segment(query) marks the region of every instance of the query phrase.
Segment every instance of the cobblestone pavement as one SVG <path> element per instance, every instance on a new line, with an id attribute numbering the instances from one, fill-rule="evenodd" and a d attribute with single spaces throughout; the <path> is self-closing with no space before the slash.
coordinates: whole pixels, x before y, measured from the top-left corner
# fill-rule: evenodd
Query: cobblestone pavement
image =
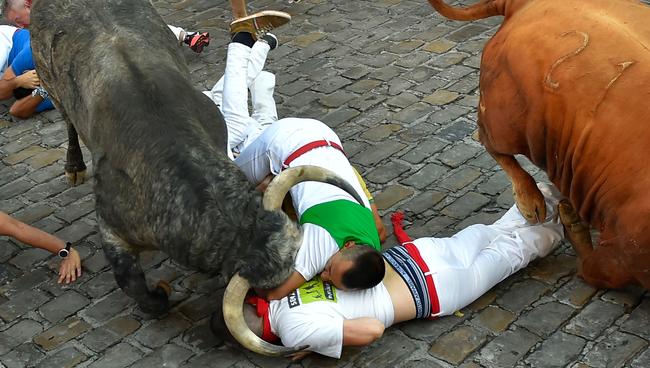
<path id="1" fill-rule="evenodd" d="M 350 158 L 366 178 L 386 221 L 393 210 L 405 210 L 411 236 L 447 235 L 472 223 L 491 223 L 513 203 L 508 180 L 471 135 L 475 128 L 480 50 L 501 22 L 498 18 L 469 23 L 444 20 L 423 0 L 305 0 L 295 3 L 266 0 L 249 3 L 251 10 L 270 8 L 289 11 L 294 17 L 291 25 L 277 31 L 283 45 L 271 53 L 268 68 L 278 74 L 277 96 L 281 116 L 315 117 L 324 121 L 340 135 Z M 224 283 L 176 265 L 160 253 L 148 253 L 143 261 L 150 279 L 167 278 L 173 286 L 174 309 L 163 319 L 151 319 L 118 289 L 99 246 L 91 181 L 71 189 L 61 175 L 67 136 L 59 113 L 50 111 L 28 120 L 11 120 L 4 105 L 0 106 L 0 209 L 77 244 L 83 257 L 84 275 L 74 286 L 60 286 L 54 281 L 58 260 L 46 252 L 0 238 L 0 367 L 284 367 L 292 365 L 288 360 L 263 357 L 223 343 L 208 331 L 209 314 L 219 306 L 210 297 Z M 606 291 L 594 289 L 576 277 L 575 254 L 565 244 L 554 253 L 506 280 L 457 315 L 433 321 L 416 321 L 389 328 L 382 339 L 368 348 L 347 348 L 341 361 L 313 356 L 300 363 L 305 367 L 592 367 L 650 367 L 650 300 L 643 290 Z M 213 37 L 211 45 L 200 55 L 184 50 L 196 86 L 207 90 L 223 72 L 230 6 L 223 0 L 155 0 L 155 5 L 167 22 L 191 29 L 209 30 Z M 528 165 L 540 180 L 544 176 Z"/>

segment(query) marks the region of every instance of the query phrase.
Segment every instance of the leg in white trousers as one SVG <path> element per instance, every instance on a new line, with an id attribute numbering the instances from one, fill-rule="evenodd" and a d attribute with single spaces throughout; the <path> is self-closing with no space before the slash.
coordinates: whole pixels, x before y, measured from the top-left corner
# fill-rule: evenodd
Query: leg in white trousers
<path id="1" fill-rule="evenodd" d="M 273 94 L 275 79 L 272 73 L 262 71 L 270 46 L 264 42 L 256 42 L 251 49 L 239 43 L 231 43 L 229 47 L 225 74 L 215 85 L 212 90 L 203 92 L 220 107 L 227 125 L 229 145 L 230 149 L 242 150 L 259 135 L 265 124 L 277 120 L 277 114 Z M 250 87 L 253 106 L 253 116 L 249 116 L 248 105 L 248 91 Z"/>
<path id="2" fill-rule="evenodd" d="M 561 197 L 555 189 L 545 185 L 539 185 L 546 200 L 549 217 L 543 224 L 529 225 L 514 205 L 501 219 L 490 225 L 472 225 L 452 237 L 439 239 L 431 238 L 418 239 L 414 241 L 433 274 L 441 307 L 440 315 L 448 315 L 468 305 L 501 281 L 526 266 L 531 260 L 548 255 L 563 238 L 563 228 L 557 217 L 557 204 Z"/>

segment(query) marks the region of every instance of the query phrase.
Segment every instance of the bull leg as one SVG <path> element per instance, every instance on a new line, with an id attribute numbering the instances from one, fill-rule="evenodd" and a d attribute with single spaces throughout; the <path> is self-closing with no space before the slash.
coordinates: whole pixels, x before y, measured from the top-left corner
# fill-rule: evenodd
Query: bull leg
<path id="1" fill-rule="evenodd" d="M 83 159 L 83 155 L 80 146 L 77 131 L 71 123 L 67 122 L 68 134 L 68 145 L 66 163 L 64 168 L 66 177 L 71 185 L 74 186 L 84 183 L 86 171 L 86 166 Z"/>
<path id="2" fill-rule="evenodd" d="M 635 281 L 633 277 L 633 273 L 630 269 L 629 265 L 624 258 L 626 255 L 617 247 L 610 245 L 606 245 L 601 241 L 588 255 L 579 260 L 579 275 L 588 283 L 600 288 L 620 288 Z M 636 280 L 642 283 L 649 280 Z M 648 288 L 650 285 L 645 284 L 644 287 Z"/>
<path id="3" fill-rule="evenodd" d="M 564 227 L 565 236 L 570 242 L 580 258 L 583 259 L 587 258 L 592 253 L 593 249 L 591 235 L 589 231 L 589 225 L 581 221 L 579 216 L 572 205 L 565 198 L 558 203 L 560 219 Z"/>
<path id="4" fill-rule="evenodd" d="M 546 208 L 543 195 L 537 187 L 535 181 L 532 176 L 522 169 L 520 165 L 516 160 L 513 155 L 508 155 L 496 153 L 486 148 L 488 152 L 508 175 L 512 184 L 514 198 L 519 210 L 529 223 L 541 223 L 546 217 Z"/>
<path id="5" fill-rule="evenodd" d="M 164 314 L 169 308 L 169 303 L 168 299 L 171 289 L 167 283 L 163 281 L 159 282 L 154 291 L 149 291 L 144 274 L 139 261 L 139 253 L 112 232 L 101 228 L 103 243 L 103 247 L 104 253 L 114 273 L 114 276 L 119 287 L 130 297 L 135 299 L 141 309 L 147 313 L 157 316 Z"/>
<path id="6" fill-rule="evenodd" d="M 231 4 L 233 16 L 234 19 L 238 19 L 248 16 L 246 8 L 245 0 L 230 0 Z"/>

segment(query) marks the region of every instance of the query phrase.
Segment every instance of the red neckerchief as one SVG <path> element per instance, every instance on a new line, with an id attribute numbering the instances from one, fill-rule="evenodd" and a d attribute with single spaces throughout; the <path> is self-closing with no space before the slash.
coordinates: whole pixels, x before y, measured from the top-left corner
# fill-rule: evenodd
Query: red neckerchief
<path id="1" fill-rule="evenodd" d="M 281 341 L 272 331 L 271 329 L 269 317 L 269 302 L 263 298 L 255 295 L 251 295 L 245 299 L 245 303 L 256 307 L 256 313 L 258 317 L 262 317 L 263 324 L 262 339 L 268 342 L 273 343 Z"/>

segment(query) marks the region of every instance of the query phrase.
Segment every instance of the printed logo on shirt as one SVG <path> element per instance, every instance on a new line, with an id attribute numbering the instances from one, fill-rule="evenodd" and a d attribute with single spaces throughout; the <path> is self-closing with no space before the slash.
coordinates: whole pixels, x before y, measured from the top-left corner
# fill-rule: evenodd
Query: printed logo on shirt
<path id="1" fill-rule="evenodd" d="M 319 276 L 317 276 L 289 294 L 287 298 L 290 309 L 303 304 L 321 301 L 337 302 L 336 291 L 334 287 L 330 284 L 321 280 Z"/>

